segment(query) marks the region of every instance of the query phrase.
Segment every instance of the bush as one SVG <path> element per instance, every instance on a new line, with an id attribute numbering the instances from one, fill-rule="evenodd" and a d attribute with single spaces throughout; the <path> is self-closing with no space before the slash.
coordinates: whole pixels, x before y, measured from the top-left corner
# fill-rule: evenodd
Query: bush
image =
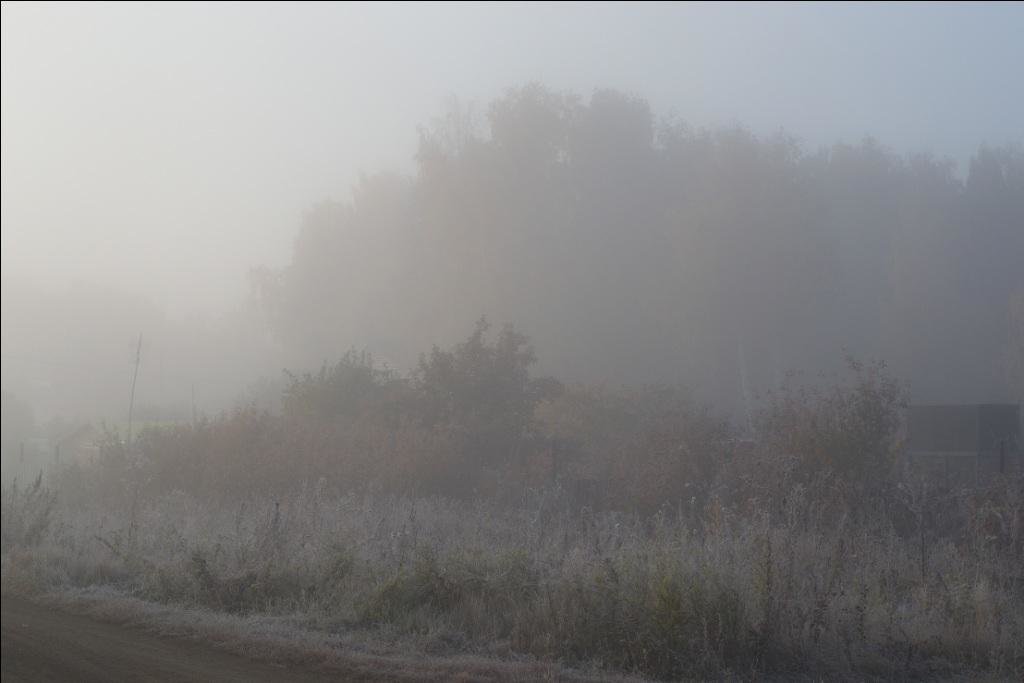
<path id="1" fill-rule="evenodd" d="M 567 489 L 577 494 L 581 503 L 652 513 L 665 504 L 677 505 L 681 501 L 703 502 L 709 486 L 723 462 L 730 430 L 726 421 L 695 405 L 679 387 L 653 386 L 636 391 L 573 387 L 541 403 L 537 409 L 538 428 L 550 440 L 549 463 L 554 478 L 560 478 Z"/>
<path id="2" fill-rule="evenodd" d="M 41 541 L 50 526 L 56 501 L 56 493 L 43 485 L 41 472 L 31 485 L 21 489 L 15 479 L 4 497 L 2 520 L 2 541 L 0 547 L 5 552 L 15 549 L 24 549 L 33 547 Z"/>
<path id="3" fill-rule="evenodd" d="M 906 406 L 906 391 L 900 383 L 887 374 L 884 363 L 865 364 L 853 359 L 847 359 L 853 382 L 838 382 L 827 389 L 794 385 L 791 377 L 780 394 L 772 396 L 757 420 L 758 432 L 765 446 L 782 456 L 792 456 L 805 477 L 824 472 L 833 473 L 845 482 L 862 490 L 890 479 L 898 459 L 903 411 Z"/>
<path id="4" fill-rule="evenodd" d="M 306 374 L 299 377 L 288 372 L 289 383 L 284 392 L 283 405 L 286 414 L 292 418 L 319 421 L 355 420 L 369 416 L 385 419 L 393 416 L 400 406 L 406 384 L 393 370 L 376 366 L 371 355 L 350 350 L 332 367 L 323 366 L 317 375 Z"/>
<path id="5" fill-rule="evenodd" d="M 463 434 L 464 465 L 469 472 L 478 468 L 503 469 L 517 456 L 533 425 L 534 410 L 539 400 L 559 390 L 557 382 L 531 378 L 529 369 L 537 360 L 527 337 L 506 325 L 492 343 L 486 338 L 490 325 L 481 317 L 469 339 L 446 351 L 435 347 L 430 354 L 422 356 L 413 377 L 423 421 L 430 426 L 449 425 Z"/>

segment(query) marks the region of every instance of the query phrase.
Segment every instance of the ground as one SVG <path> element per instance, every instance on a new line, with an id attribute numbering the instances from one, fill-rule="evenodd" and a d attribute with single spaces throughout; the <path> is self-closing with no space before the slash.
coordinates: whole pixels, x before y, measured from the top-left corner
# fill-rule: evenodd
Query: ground
<path id="1" fill-rule="evenodd" d="M 26 600 L 7 595 L 2 602 L 2 677 L 4 682 L 30 681 L 76 681 L 83 683 L 114 681 L 252 681 L 313 682 L 360 679 L 251 661 L 240 656 L 218 651 L 201 643 L 152 635 L 137 628 L 102 622 L 40 606 Z"/>
<path id="2" fill-rule="evenodd" d="M 5 591 L 2 600 L 2 682 L 35 682 L 186 681 L 316 683 L 327 681 L 510 681 L 593 681 L 597 683 L 635 683 L 638 678 L 567 670 L 553 663 L 501 660 L 464 655 L 436 657 L 413 651 L 373 652 L 361 647 L 322 647 L 313 642 L 261 639 L 253 634 L 227 639 L 223 633 L 216 637 L 196 614 L 164 608 L 147 612 L 148 604 L 136 601 L 65 599 L 51 595 L 40 600 Z"/>

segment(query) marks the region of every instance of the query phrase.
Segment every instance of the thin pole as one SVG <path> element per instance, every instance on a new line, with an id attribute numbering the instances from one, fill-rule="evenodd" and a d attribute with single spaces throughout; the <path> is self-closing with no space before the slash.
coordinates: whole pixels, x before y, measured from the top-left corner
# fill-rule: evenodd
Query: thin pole
<path id="1" fill-rule="evenodd" d="M 137 377 L 140 361 L 142 337 L 141 332 L 138 339 L 136 356 L 131 388 L 129 409 L 128 416 L 127 443 L 130 445 L 132 438 L 133 416 L 134 402 Z"/>

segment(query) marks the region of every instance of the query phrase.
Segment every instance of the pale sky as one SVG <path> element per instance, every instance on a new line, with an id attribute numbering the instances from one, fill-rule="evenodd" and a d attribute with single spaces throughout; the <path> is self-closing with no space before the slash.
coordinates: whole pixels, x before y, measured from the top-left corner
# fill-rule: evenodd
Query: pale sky
<path id="1" fill-rule="evenodd" d="M 448 95 L 476 104 L 480 111 L 507 87 L 535 81 L 588 96 L 596 87 L 613 87 L 647 98 L 658 116 L 671 114 L 697 127 L 741 123 L 762 135 L 785 129 L 811 148 L 873 136 L 897 152 L 929 151 L 964 165 L 978 145 L 1024 142 L 1024 4 L 544 5 L 177 5 L 2 5 L 2 266 L 4 277 L 64 285 L 81 281 L 124 287 L 151 297 L 172 311 L 215 310 L 239 298 L 250 265 L 285 263 L 304 210 L 325 198 L 344 199 L 360 172 L 411 168 L 418 126 L 440 112 Z"/>

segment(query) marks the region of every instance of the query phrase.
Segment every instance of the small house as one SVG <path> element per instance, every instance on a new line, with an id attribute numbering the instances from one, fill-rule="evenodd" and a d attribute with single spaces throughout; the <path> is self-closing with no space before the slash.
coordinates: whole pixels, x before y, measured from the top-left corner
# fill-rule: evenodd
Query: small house
<path id="1" fill-rule="evenodd" d="M 906 453 L 909 466 L 915 471 L 941 475 L 949 483 L 975 483 L 997 474 L 1008 475 L 1021 472 L 1021 412 L 1018 404 L 967 404 L 963 405 L 913 405 L 908 408 Z"/>

